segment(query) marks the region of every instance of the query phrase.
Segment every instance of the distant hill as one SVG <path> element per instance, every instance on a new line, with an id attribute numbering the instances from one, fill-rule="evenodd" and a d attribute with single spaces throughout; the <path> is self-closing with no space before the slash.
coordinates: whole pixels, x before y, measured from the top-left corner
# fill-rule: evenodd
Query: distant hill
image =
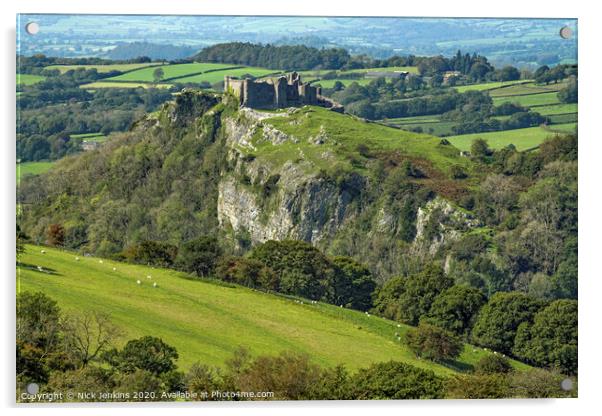
<path id="1" fill-rule="evenodd" d="M 170 60 L 183 59 L 189 57 L 199 50 L 198 48 L 190 46 L 178 46 L 163 44 L 157 44 L 142 42 L 135 42 L 131 43 L 122 43 L 118 45 L 107 54 L 110 59 L 121 60 L 125 60 L 145 56 L 155 60 L 161 60 L 159 59 Z"/>

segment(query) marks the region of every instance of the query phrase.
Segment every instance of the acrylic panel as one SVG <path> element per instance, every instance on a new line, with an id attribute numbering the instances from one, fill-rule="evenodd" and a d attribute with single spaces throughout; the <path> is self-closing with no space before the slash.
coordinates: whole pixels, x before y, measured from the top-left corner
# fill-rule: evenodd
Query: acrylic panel
<path id="1" fill-rule="evenodd" d="M 578 111 L 577 19 L 563 19 L 118 15 L 25 15 L 17 15 L 17 186 L 16 401 L 24 403 L 66 402 L 445 399 L 577 397 L 577 118 Z"/>

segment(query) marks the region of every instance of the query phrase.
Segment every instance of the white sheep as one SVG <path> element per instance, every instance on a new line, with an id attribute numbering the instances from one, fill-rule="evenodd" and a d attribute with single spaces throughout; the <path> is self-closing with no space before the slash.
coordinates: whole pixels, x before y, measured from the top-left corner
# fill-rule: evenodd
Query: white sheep
<path id="1" fill-rule="evenodd" d="M 80 260 L 79 257 L 75 257 L 75 261 L 79 261 Z"/>
<path id="2" fill-rule="evenodd" d="M 153 287 L 157 287 L 157 283 L 155 281 L 153 284 Z"/>
<path id="3" fill-rule="evenodd" d="M 40 266 L 37 266 L 38 271 L 42 272 L 43 270 L 44 269 Z"/>
<path id="4" fill-rule="evenodd" d="M 99 260 L 99 263 L 102 264 L 103 264 L 103 260 Z"/>
<path id="5" fill-rule="evenodd" d="M 111 270 L 116 271 L 116 267 L 112 267 L 114 268 Z"/>
<path id="6" fill-rule="evenodd" d="M 137 284 L 140 285 L 141 283 L 141 281 L 139 280 L 137 280 Z"/>
<path id="7" fill-rule="evenodd" d="M 45 255 L 46 251 L 42 249 L 41 252 L 43 255 L 44 253 Z"/>
<path id="8" fill-rule="evenodd" d="M 146 277 L 147 279 L 151 279 L 152 278 L 151 275 L 147 275 Z"/>
<path id="9" fill-rule="evenodd" d="M 397 327 L 400 328 L 401 326 L 401 324 L 397 324 Z"/>

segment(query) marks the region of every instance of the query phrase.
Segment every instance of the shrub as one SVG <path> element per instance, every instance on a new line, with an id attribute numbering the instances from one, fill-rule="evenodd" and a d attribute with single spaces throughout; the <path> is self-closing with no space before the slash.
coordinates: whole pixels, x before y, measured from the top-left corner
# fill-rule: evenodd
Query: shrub
<path id="1" fill-rule="evenodd" d="M 477 363 L 475 367 L 475 372 L 478 374 L 504 374 L 509 373 L 512 369 L 510 362 L 507 358 L 500 355 L 494 354 L 490 354 L 480 359 Z"/>
<path id="2" fill-rule="evenodd" d="M 133 245 L 124 250 L 122 254 L 127 261 L 137 263 L 157 266 L 158 267 L 168 267 L 172 266 L 176 258 L 178 250 L 176 246 L 166 243 L 154 241 L 144 241 L 139 244 Z"/>
<path id="3" fill-rule="evenodd" d="M 60 224 L 51 224 L 48 228 L 46 233 L 47 239 L 47 244 L 51 246 L 63 246 L 65 239 L 65 232 L 64 227 Z"/>
<path id="4" fill-rule="evenodd" d="M 233 256 L 221 258 L 217 265 L 215 273 L 218 278 L 227 282 L 235 283 L 253 288 L 260 288 L 268 290 L 278 290 L 278 277 L 274 271 L 261 262 L 257 260 Z"/>
<path id="5" fill-rule="evenodd" d="M 169 372 L 175 370 L 176 366 L 175 362 L 178 358 L 178 354 L 175 348 L 165 343 L 159 338 L 149 336 L 145 336 L 141 338 L 128 341 L 122 350 L 113 349 L 106 352 L 103 356 L 106 361 L 113 367 L 123 373 L 132 373 L 141 370 L 157 375 Z"/>
<path id="6" fill-rule="evenodd" d="M 418 327 L 408 330 L 405 340 L 408 346 L 417 356 L 434 361 L 438 361 L 451 360 L 459 356 L 463 348 L 463 344 L 460 338 L 454 334 L 448 331 L 433 325 L 421 321 Z"/>
<path id="7" fill-rule="evenodd" d="M 188 272 L 194 273 L 200 276 L 207 276 L 213 272 L 217 261 L 222 252 L 215 237 L 204 236 L 197 239 L 184 243 L 181 247 L 176 260 L 178 267 Z"/>
<path id="8" fill-rule="evenodd" d="M 478 374 L 474 375 L 461 375 L 450 377 L 445 384 L 446 398 L 455 399 L 494 399 L 511 397 L 511 390 L 509 380 L 505 375 L 497 374 Z"/>
<path id="9" fill-rule="evenodd" d="M 400 362 L 390 361 L 374 364 L 367 368 L 361 369 L 351 378 L 351 398 L 357 400 L 408 399 L 431 399 L 443 397 L 443 380 L 429 370 L 425 370 Z"/>

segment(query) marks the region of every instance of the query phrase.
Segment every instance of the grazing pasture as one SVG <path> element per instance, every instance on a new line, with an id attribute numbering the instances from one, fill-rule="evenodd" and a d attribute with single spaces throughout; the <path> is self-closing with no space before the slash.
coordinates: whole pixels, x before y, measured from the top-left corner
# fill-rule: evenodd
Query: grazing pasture
<path id="1" fill-rule="evenodd" d="M 89 311 L 98 311 L 110 314 L 112 321 L 124 331 L 121 341 L 148 335 L 160 337 L 167 343 L 176 347 L 180 356 L 178 364 L 184 371 L 195 362 L 221 366 L 242 344 L 256 354 L 277 354 L 285 349 L 307 354 L 316 362 L 323 365 L 345 364 L 352 371 L 374 362 L 398 360 L 445 375 L 471 368 L 482 357 L 491 353 L 467 344 L 458 360 L 444 366 L 416 358 L 406 345 L 396 339 L 395 333 L 403 335 L 410 327 L 360 312 L 322 303 L 264 293 L 247 288 L 205 279 L 195 279 L 176 271 L 122 263 L 86 256 L 73 252 L 27 245 L 17 272 L 17 291 L 41 291 L 57 300 L 63 312 L 79 314 Z M 518 369 L 529 368 L 524 364 L 512 361 Z"/>
<path id="2" fill-rule="evenodd" d="M 19 182 L 20 177 L 27 175 L 36 175 L 41 174 L 49 170 L 54 164 L 54 162 L 25 162 L 23 163 L 17 163 L 16 168 L 16 174 L 17 182 Z"/>
<path id="3" fill-rule="evenodd" d="M 80 88 L 88 89 L 109 88 L 171 88 L 173 84 L 165 84 L 161 83 L 157 84 L 150 83 L 132 82 L 120 82 L 100 81 L 90 83 L 81 85 L 80 84 Z"/>
<path id="4" fill-rule="evenodd" d="M 160 62 L 150 62 L 146 63 L 115 64 L 97 65 L 55 65 L 47 66 L 43 69 L 52 70 L 59 70 L 61 74 L 71 70 L 82 68 L 87 69 L 96 69 L 100 73 L 106 73 L 114 71 L 126 72 L 148 67 L 160 65 L 163 64 Z"/>
<path id="5" fill-rule="evenodd" d="M 505 147 L 512 144 L 520 151 L 535 148 L 548 137 L 558 133 L 567 133 L 574 132 L 577 123 L 568 123 L 551 126 L 547 129 L 539 126 L 520 129 L 481 133 L 476 133 L 446 137 L 457 149 L 468 151 L 476 138 L 481 138 L 486 140 L 491 148 L 498 149 Z"/>
<path id="6" fill-rule="evenodd" d="M 16 84 L 19 85 L 32 85 L 36 83 L 40 82 L 46 79 L 46 77 L 40 75 L 24 74 L 18 74 L 17 72 L 16 77 Z"/>

